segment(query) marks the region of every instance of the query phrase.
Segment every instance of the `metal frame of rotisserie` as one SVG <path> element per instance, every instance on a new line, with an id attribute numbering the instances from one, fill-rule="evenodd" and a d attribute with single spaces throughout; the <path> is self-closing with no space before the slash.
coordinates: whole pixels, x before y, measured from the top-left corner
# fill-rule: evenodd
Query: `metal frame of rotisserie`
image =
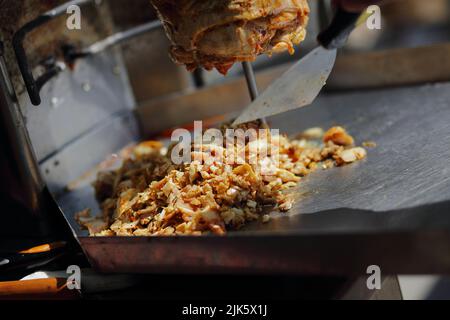
<path id="1" fill-rule="evenodd" d="M 337 123 L 344 125 L 360 140 L 374 140 L 379 146 L 369 152 L 368 160 L 350 166 L 311 174 L 296 191 L 299 201 L 288 216 L 273 212 L 269 224 L 250 224 L 245 231 L 232 232 L 226 236 L 188 237 L 91 238 L 72 219 L 75 213 L 88 207 L 97 208 L 91 184 L 102 160 L 125 146 L 169 126 L 183 124 L 196 118 L 232 112 L 242 108 L 248 100 L 246 89 L 233 82 L 149 103 L 134 110 L 134 103 L 118 50 L 111 49 L 79 60 L 74 70 L 61 70 L 42 84 L 42 105 L 36 109 L 26 108 L 27 126 L 42 176 L 90 261 L 97 270 L 107 272 L 211 273 L 363 274 L 369 264 L 379 265 L 385 273 L 450 273 L 450 258 L 445 254 L 450 248 L 450 220 L 447 216 L 450 206 L 450 172 L 445 161 L 450 158 L 450 149 L 441 142 L 450 138 L 450 128 L 446 123 L 450 116 L 450 84 L 411 86 L 397 89 L 369 90 L 354 93 L 322 95 L 313 106 L 271 119 L 272 125 L 293 135 L 310 125 L 329 126 Z M 263 87 L 281 72 L 277 69 L 258 75 Z M 192 110 L 181 123 L 161 122 L 187 110 Z M 57 132 L 45 129 L 45 124 L 54 131 L 51 121 L 62 122 Z M 226 97 L 227 109 L 216 97 Z M 69 139 L 60 139 L 54 136 L 65 133 Z M 25 140 L 23 148 L 31 147 Z M 215 109 L 215 103 L 223 107 Z M 76 122 L 77 129 L 70 128 Z"/>
<path id="2" fill-rule="evenodd" d="M 306 178 L 295 192 L 299 200 L 289 214 L 271 213 L 273 219 L 267 224 L 253 223 L 243 231 L 233 232 L 224 237 L 138 238 L 90 238 L 78 227 L 71 214 L 67 216 L 90 260 L 97 269 L 107 272 L 123 272 L 206 273 L 210 272 L 239 273 L 363 274 L 369 265 L 379 265 L 386 273 L 447 273 L 450 269 L 450 261 L 445 253 L 450 249 L 450 220 L 447 215 L 450 208 L 450 181 L 446 160 L 450 155 L 450 149 L 429 136 L 450 137 L 450 127 L 446 124 L 449 117 L 450 84 L 379 90 L 359 93 L 337 94 L 322 97 L 311 107 L 271 119 L 271 125 L 293 134 L 312 124 L 324 126 L 340 123 L 357 133 L 358 141 L 374 140 L 379 146 L 369 150 L 368 160 L 347 167 L 317 172 Z M 57 199 L 64 212 L 74 213 L 88 206 L 94 208 L 96 204 L 90 183 L 95 177 L 95 170 L 71 185 L 70 191 Z M 95 136 L 86 137 L 75 150 L 82 149 L 81 145 L 108 141 L 112 131 L 106 128 L 102 132 L 98 131 Z"/>

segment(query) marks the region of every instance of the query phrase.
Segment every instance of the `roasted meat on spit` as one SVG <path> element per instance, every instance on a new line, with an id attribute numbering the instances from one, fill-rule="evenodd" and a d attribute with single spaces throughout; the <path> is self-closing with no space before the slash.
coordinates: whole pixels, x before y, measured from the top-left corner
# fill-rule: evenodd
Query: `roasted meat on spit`
<path id="1" fill-rule="evenodd" d="M 252 61 L 259 55 L 263 53 L 269 54 L 286 51 L 294 54 L 294 46 L 300 43 L 305 38 L 309 12 L 307 0 L 151 0 L 163 23 L 167 34 L 172 43 L 170 53 L 173 60 L 178 63 L 186 65 L 189 71 L 201 67 L 209 70 L 215 68 L 224 75 L 235 62 Z"/>

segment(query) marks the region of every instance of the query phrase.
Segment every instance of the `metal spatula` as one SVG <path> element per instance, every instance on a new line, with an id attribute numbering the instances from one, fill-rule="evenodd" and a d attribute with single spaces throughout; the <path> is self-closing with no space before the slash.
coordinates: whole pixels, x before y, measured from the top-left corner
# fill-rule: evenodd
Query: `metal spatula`
<path id="1" fill-rule="evenodd" d="M 360 16 L 360 13 L 350 13 L 339 8 L 336 13 L 332 22 L 329 27 L 318 36 L 318 41 L 320 45 L 299 61 L 283 75 L 269 86 L 266 90 L 253 101 L 235 121 L 232 125 L 237 125 L 292 110 L 311 104 L 317 96 L 326 82 L 333 68 L 336 57 L 337 49 L 344 46 L 350 34 L 355 27 Z"/>

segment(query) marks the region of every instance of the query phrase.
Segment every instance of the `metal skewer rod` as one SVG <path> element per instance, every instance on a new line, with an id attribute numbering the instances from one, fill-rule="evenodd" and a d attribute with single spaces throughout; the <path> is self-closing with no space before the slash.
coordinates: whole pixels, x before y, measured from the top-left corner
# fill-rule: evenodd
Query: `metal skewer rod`
<path id="1" fill-rule="evenodd" d="M 247 84 L 251 99 L 253 101 L 258 97 L 259 93 L 257 84 L 253 68 L 251 62 L 245 61 L 242 64 Z M 263 119 L 260 119 L 264 125 L 267 125 L 267 122 L 265 118 L 261 118 Z"/>

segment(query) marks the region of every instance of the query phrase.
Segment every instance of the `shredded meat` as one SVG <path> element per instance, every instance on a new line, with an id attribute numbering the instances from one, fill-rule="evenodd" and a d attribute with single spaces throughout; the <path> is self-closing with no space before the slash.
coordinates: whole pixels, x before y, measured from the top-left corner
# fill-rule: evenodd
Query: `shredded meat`
<path id="1" fill-rule="evenodd" d="M 292 54 L 294 53 L 294 45 L 298 45 L 306 37 L 306 26 L 308 22 L 309 8 L 307 0 L 216 0 L 212 1 L 200 0 L 151 0 L 163 23 L 167 34 L 172 43 L 170 53 L 173 60 L 180 64 L 184 64 L 191 71 L 198 67 L 202 67 L 208 70 L 215 68 L 222 74 L 226 74 L 228 70 L 235 62 L 252 61 L 259 55 L 263 53 L 269 54 L 286 51 Z"/>
<path id="2" fill-rule="evenodd" d="M 242 145 L 235 143 L 234 148 L 235 154 L 240 154 L 241 148 L 246 156 L 253 147 L 268 143 L 271 149 L 279 152 L 259 155 L 256 162 L 247 161 L 230 164 L 226 161 L 212 160 L 206 156 L 210 161 L 198 160 L 175 166 L 160 143 L 152 141 L 142 143 L 135 147 L 133 153 L 118 170 L 99 173 L 94 185 L 103 213 L 101 218 L 91 218 L 87 210 L 79 214 L 79 222 L 89 230 L 91 235 L 100 236 L 136 236 L 221 234 L 240 228 L 250 221 L 259 220 L 266 223 L 270 218 L 263 209 L 267 206 L 283 211 L 288 211 L 292 206 L 294 199 L 286 191 L 296 186 L 304 176 L 319 168 L 326 169 L 351 163 L 367 157 L 365 149 L 353 145 L 353 139 L 342 127 L 335 127 L 325 132 L 319 128 L 308 129 L 293 140 L 281 135 L 274 136 L 269 130 L 263 130 L 257 139 Z M 225 148 L 218 145 L 203 145 L 193 158 L 198 158 L 198 153 L 214 150 L 215 154 L 226 153 Z M 261 127 L 260 122 L 241 126 L 244 129 Z M 229 127 L 223 126 L 223 132 Z"/>

